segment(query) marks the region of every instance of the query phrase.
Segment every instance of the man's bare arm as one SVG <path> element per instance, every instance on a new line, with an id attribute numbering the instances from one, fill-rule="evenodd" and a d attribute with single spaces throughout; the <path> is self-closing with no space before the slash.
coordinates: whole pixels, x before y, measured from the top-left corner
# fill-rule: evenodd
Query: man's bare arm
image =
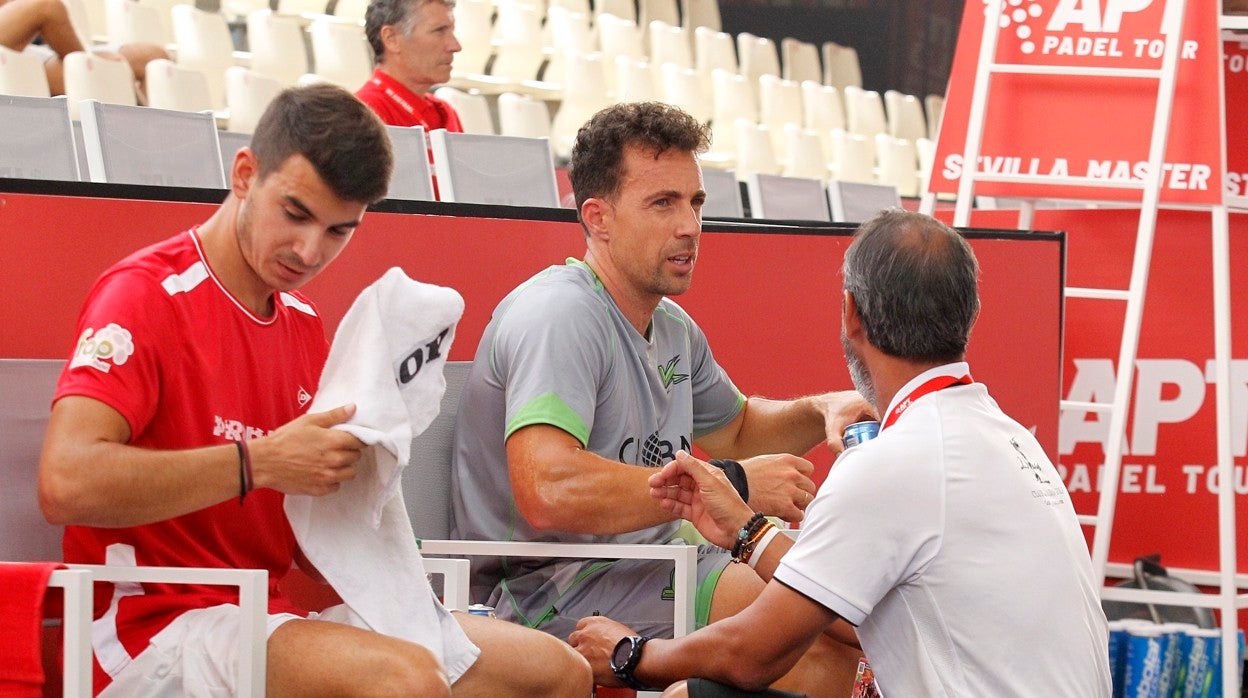
<path id="1" fill-rule="evenodd" d="M 673 516 L 662 509 L 649 494 L 648 478 L 655 469 L 621 463 L 597 455 L 584 449 L 578 440 L 563 430 L 549 425 L 531 425 L 518 430 L 507 439 L 506 447 L 512 487 L 518 510 L 534 528 L 578 533 L 613 534 L 638 530 L 673 520 Z"/>
<path id="2" fill-rule="evenodd" d="M 726 426 L 697 440 L 697 444 L 714 457 L 725 457 L 741 459 L 766 453 L 788 453 L 801 456 L 823 442 L 836 452 L 842 450 L 840 436 L 845 426 L 854 422 L 874 418 L 875 410 L 856 391 L 838 391 L 786 401 L 750 397 L 737 417 Z"/>
<path id="3" fill-rule="evenodd" d="M 152 450 L 129 445 L 130 428 L 123 416 L 107 404 L 89 397 L 67 396 L 54 403 L 39 467 L 39 498 L 44 515 L 50 523 L 117 527 L 143 525 L 189 513 L 237 496 L 240 490 L 239 453 L 234 443 L 186 450 Z M 338 408 L 328 412 L 301 416 L 269 435 L 248 442 L 253 471 L 253 487 L 268 487 L 289 493 L 321 495 L 337 490 L 342 481 L 355 477 L 355 463 L 363 446 L 352 434 L 328 428 L 351 418 L 351 408 Z"/>

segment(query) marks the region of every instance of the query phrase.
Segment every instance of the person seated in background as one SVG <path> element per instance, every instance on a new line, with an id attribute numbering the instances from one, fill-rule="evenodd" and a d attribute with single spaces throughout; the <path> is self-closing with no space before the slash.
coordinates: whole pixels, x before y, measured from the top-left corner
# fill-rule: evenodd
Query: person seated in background
<path id="1" fill-rule="evenodd" d="M 147 64 L 152 60 L 169 57 L 168 53 L 156 43 L 135 42 L 114 46 L 84 47 L 71 21 L 68 10 L 61 0 L 0 0 L 0 44 L 12 50 L 38 53 L 43 58 L 50 91 L 53 96 L 65 94 L 63 58 L 71 52 L 89 50 L 99 57 L 111 60 L 126 60 L 137 82 L 136 93 L 141 104 L 146 102 L 144 88 Z M 37 36 L 43 43 L 34 43 Z"/>
<path id="2" fill-rule="evenodd" d="M 385 127 L 372 111 L 340 87 L 323 84 L 284 91 L 268 106 L 251 139 L 234 157 L 230 192 L 208 221 L 129 256 L 103 273 L 90 293 L 79 319 L 79 342 L 58 383 L 39 469 L 39 499 L 46 520 L 66 527 L 63 540 L 65 561 L 90 564 L 267 569 L 269 576 L 267 688 L 271 695 L 587 695 L 591 677 L 585 661 L 560 640 L 496 619 L 442 612 L 431 636 L 441 638 L 440 651 L 370 630 L 343 604 L 309 616 L 277 585 L 297 561 L 313 578 L 283 507 L 286 494 L 326 496 L 354 477 L 363 444 L 348 432 L 333 427 L 353 417 L 353 404 L 318 413 L 306 412 L 329 352 L 322 321 L 300 288 L 333 261 L 349 242 L 367 207 L 386 193 L 394 159 Z M 239 624 L 236 591 L 211 585 L 116 584 L 110 596 L 97 596 L 93 637 L 96 690 L 108 688 L 116 695 L 236 695 Z"/>
<path id="3" fill-rule="evenodd" d="M 463 128 L 458 115 L 450 104 L 430 93 L 432 87 L 449 81 L 454 54 L 462 49 L 454 34 L 453 2 L 446 0 L 373 0 L 366 9 L 365 32 L 374 52 L 377 64 L 372 77 L 356 92 L 356 96 L 373 109 L 386 124 L 397 126 L 423 126 L 427 132 L 436 129 L 462 133 Z"/>
<path id="4" fill-rule="evenodd" d="M 598 681 L 663 686 L 691 677 L 713 679 L 675 686 L 669 695 L 730 696 L 765 686 L 792 666 L 802 651 L 842 618 L 854 624 L 884 696 L 1110 696 L 1107 627 L 1084 537 L 1060 476 L 1030 431 L 1004 414 L 982 384 L 973 382 L 964 357 L 971 329 L 979 311 L 977 262 L 968 243 L 957 233 L 929 216 L 892 209 L 861 225 L 843 261 L 842 345 L 855 385 L 884 415 L 879 436 L 844 452 L 820 488 L 795 542 L 755 515 L 717 469 L 683 452 L 649 480 L 651 494 L 665 511 L 690 520 L 711 542 L 734 547 L 733 558 L 755 568 L 769 584 L 755 602 L 738 614 L 680 639 L 647 641 L 625 625 L 603 618 L 583 618 L 570 642 L 591 661 Z"/>
<path id="5" fill-rule="evenodd" d="M 783 401 L 743 396 L 713 356 L 707 338 L 689 315 L 670 298 L 689 289 L 698 254 L 704 188 L 697 154 L 709 145 L 706 128 L 676 107 L 652 102 L 614 105 L 596 114 L 579 132 L 570 159 L 570 176 L 587 245 L 584 258 L 541 271 L 502 300 L 484 332 L 464 391 L 456 427 L 452 477 L 454 536 L 466 539 L 667 544 L 678 536 L 679 519 L 650 498 L 647 477 L 681 450 L 697 445 L 726 462 L 754 510 L 796 521 L 813 495 L 812 464 L 800 456 L 825 441 L 838 448 L 843 426 L 872 415 L 872 408 L 853 390 Z M 673 635 L 671 562 L 505 558 L 474 568 L 474 599 L 488 596 L 498 615 L 566 639 L 579 618 L 597 612 L 628 619 L 652 634 Z M 699 555 L 698 622 L 727 617 L 748 604 L 764 586 L 748 565 L 729 565 L 730 554 L 717 548 Z M 860 653 L 849 624 L 839 623 L 840 636 L 818 643 L 784 685 L 841 696 L 848 695 Z"/>

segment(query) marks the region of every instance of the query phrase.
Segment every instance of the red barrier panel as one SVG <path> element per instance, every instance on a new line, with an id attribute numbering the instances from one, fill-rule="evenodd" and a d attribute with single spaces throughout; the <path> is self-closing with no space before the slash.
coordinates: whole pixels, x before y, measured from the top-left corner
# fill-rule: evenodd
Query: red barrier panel
<path id="1" fill-rule="evenodd" d="M 745 392 L 780 398 L 851 386 L 839 345 L 840 262 L 849 239 L 847 229 L 802 230 L 751 223 L 733 231 L 705 233 L 693 289 L 678 300 L 702 323 L 718 359 Z M 0 198 L 0 232 L 19 243 L 0 247 L 0 292 L 8 301 L 6 332 L 0 335 L 0 357 L 65 357 L 71 352 L 76 317 L 89 286 L 104 268 L 132 251 L 207 218 L 213 206 L 195 203 L 7 193 Z M 304 290 L 320 309 L 330 334 L 359 291 L 390 267 L 399 266 L 415 279 L 455 287 L 466 299 L 466 309 L 451 356 L 469 360 L 495 305 L 508 291 L 541 268 L 584 253 L 583 233 L 568 214 L 556 221 L 434 215 L 369 211 L 346 252 Z M 972 337 L 970 357 L 977 377 L 989 384 L 1006 410 L 1035 431 L 1050 453 L 1055 453 L 1059 378 L 1060 292 L 1063 253 L 1060 235 L 970 234 L 982 267 L 983 311 Z M 832 461 L 824 448 L 811 454 L 822 474 Z M 421 210 L 464 211 L 465 207 L 426 205 Z"/>
<path id="2" fill-rule="evenodd" d="M 717 356 L 744 391 L 776 397 L 788 397 L 850 384 L 839 346 L 840 263 L 849 235 L 760 232 L 761 226 L 740 232 L 704 234 L 693 289 L 679 299 L 703 327 Z M 388 266 L 400 265 L 414 278 L 455 287 L 466 297 L 467 307 L 452 354 L 456 359 L 469 359 L 497 301 L 538 269 L 584 253 L 581 229 L 576 224 L 494 219 L 449 218 L 371 213 L 350 249 L 306 289 L 331 325 L 345 312 L 356 291 L 380 275 Z M 972 243 L 983 266 L 984 307 L 970 346 L 976 374 L 993 387 L 1006 410 L 1037 430 L 1049 450 L 1055 442 L 1060 312 L 1061 244 L 1053 237 L 973 235 Z M 1019 323 L 1019 309 L 1025 309 L 1026 322 Z"/>

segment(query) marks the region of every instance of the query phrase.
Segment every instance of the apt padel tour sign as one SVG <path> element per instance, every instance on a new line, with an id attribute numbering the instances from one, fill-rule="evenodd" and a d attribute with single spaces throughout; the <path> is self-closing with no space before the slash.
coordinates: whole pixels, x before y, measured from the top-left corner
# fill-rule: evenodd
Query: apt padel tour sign
<path id="1" fill-rule="evenodd" d="M 1148 155 L 1159 80 L 1145 78 L 997 73 L 992 77 L 978 171 L 991 173 L 1074 176 L 1108 180 L 1143 180 L 1148 170 Z M 1110 68 L 1161 68 L 1165 40 L 1162 30 L 1165 0 L 1003 0 L 996 61 L 1012 64 Z M 1218 0 L 1188 0 L 1184 22 L 1173 110 L 1163 171 L 1161 201 L 1170 203 L 1219 204 L 1231 185 L 1223 164 L 1222 55 L 1218 26 Z M 955 193 L 964 167 L 963 154 L 976 69 L 988 0 L 968 0 L 963 16 L 930 187 L 935 192 Z M 975 193 L 999 196 L 1139 201 L 1140 192 L 1128 189 L 981 182 Z M 1235 182 L 1241 195 L 1245 184 Z"/>

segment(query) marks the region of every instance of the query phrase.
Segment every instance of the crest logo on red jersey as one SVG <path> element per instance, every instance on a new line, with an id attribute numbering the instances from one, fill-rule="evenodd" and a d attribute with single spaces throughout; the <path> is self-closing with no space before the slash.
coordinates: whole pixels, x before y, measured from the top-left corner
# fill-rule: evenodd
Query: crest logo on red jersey
<path id="1" fill-rule="evenodd" d="M 131 332 L 115 323 L 111 323 L 97 331 L 92 328 L 85 329 L 80 336 L 70 366 L 72 368 L 88 366 L 106 373 L 110 371 L 113 365 L 122 366 L 134 352 L 134 347 Z"/>

